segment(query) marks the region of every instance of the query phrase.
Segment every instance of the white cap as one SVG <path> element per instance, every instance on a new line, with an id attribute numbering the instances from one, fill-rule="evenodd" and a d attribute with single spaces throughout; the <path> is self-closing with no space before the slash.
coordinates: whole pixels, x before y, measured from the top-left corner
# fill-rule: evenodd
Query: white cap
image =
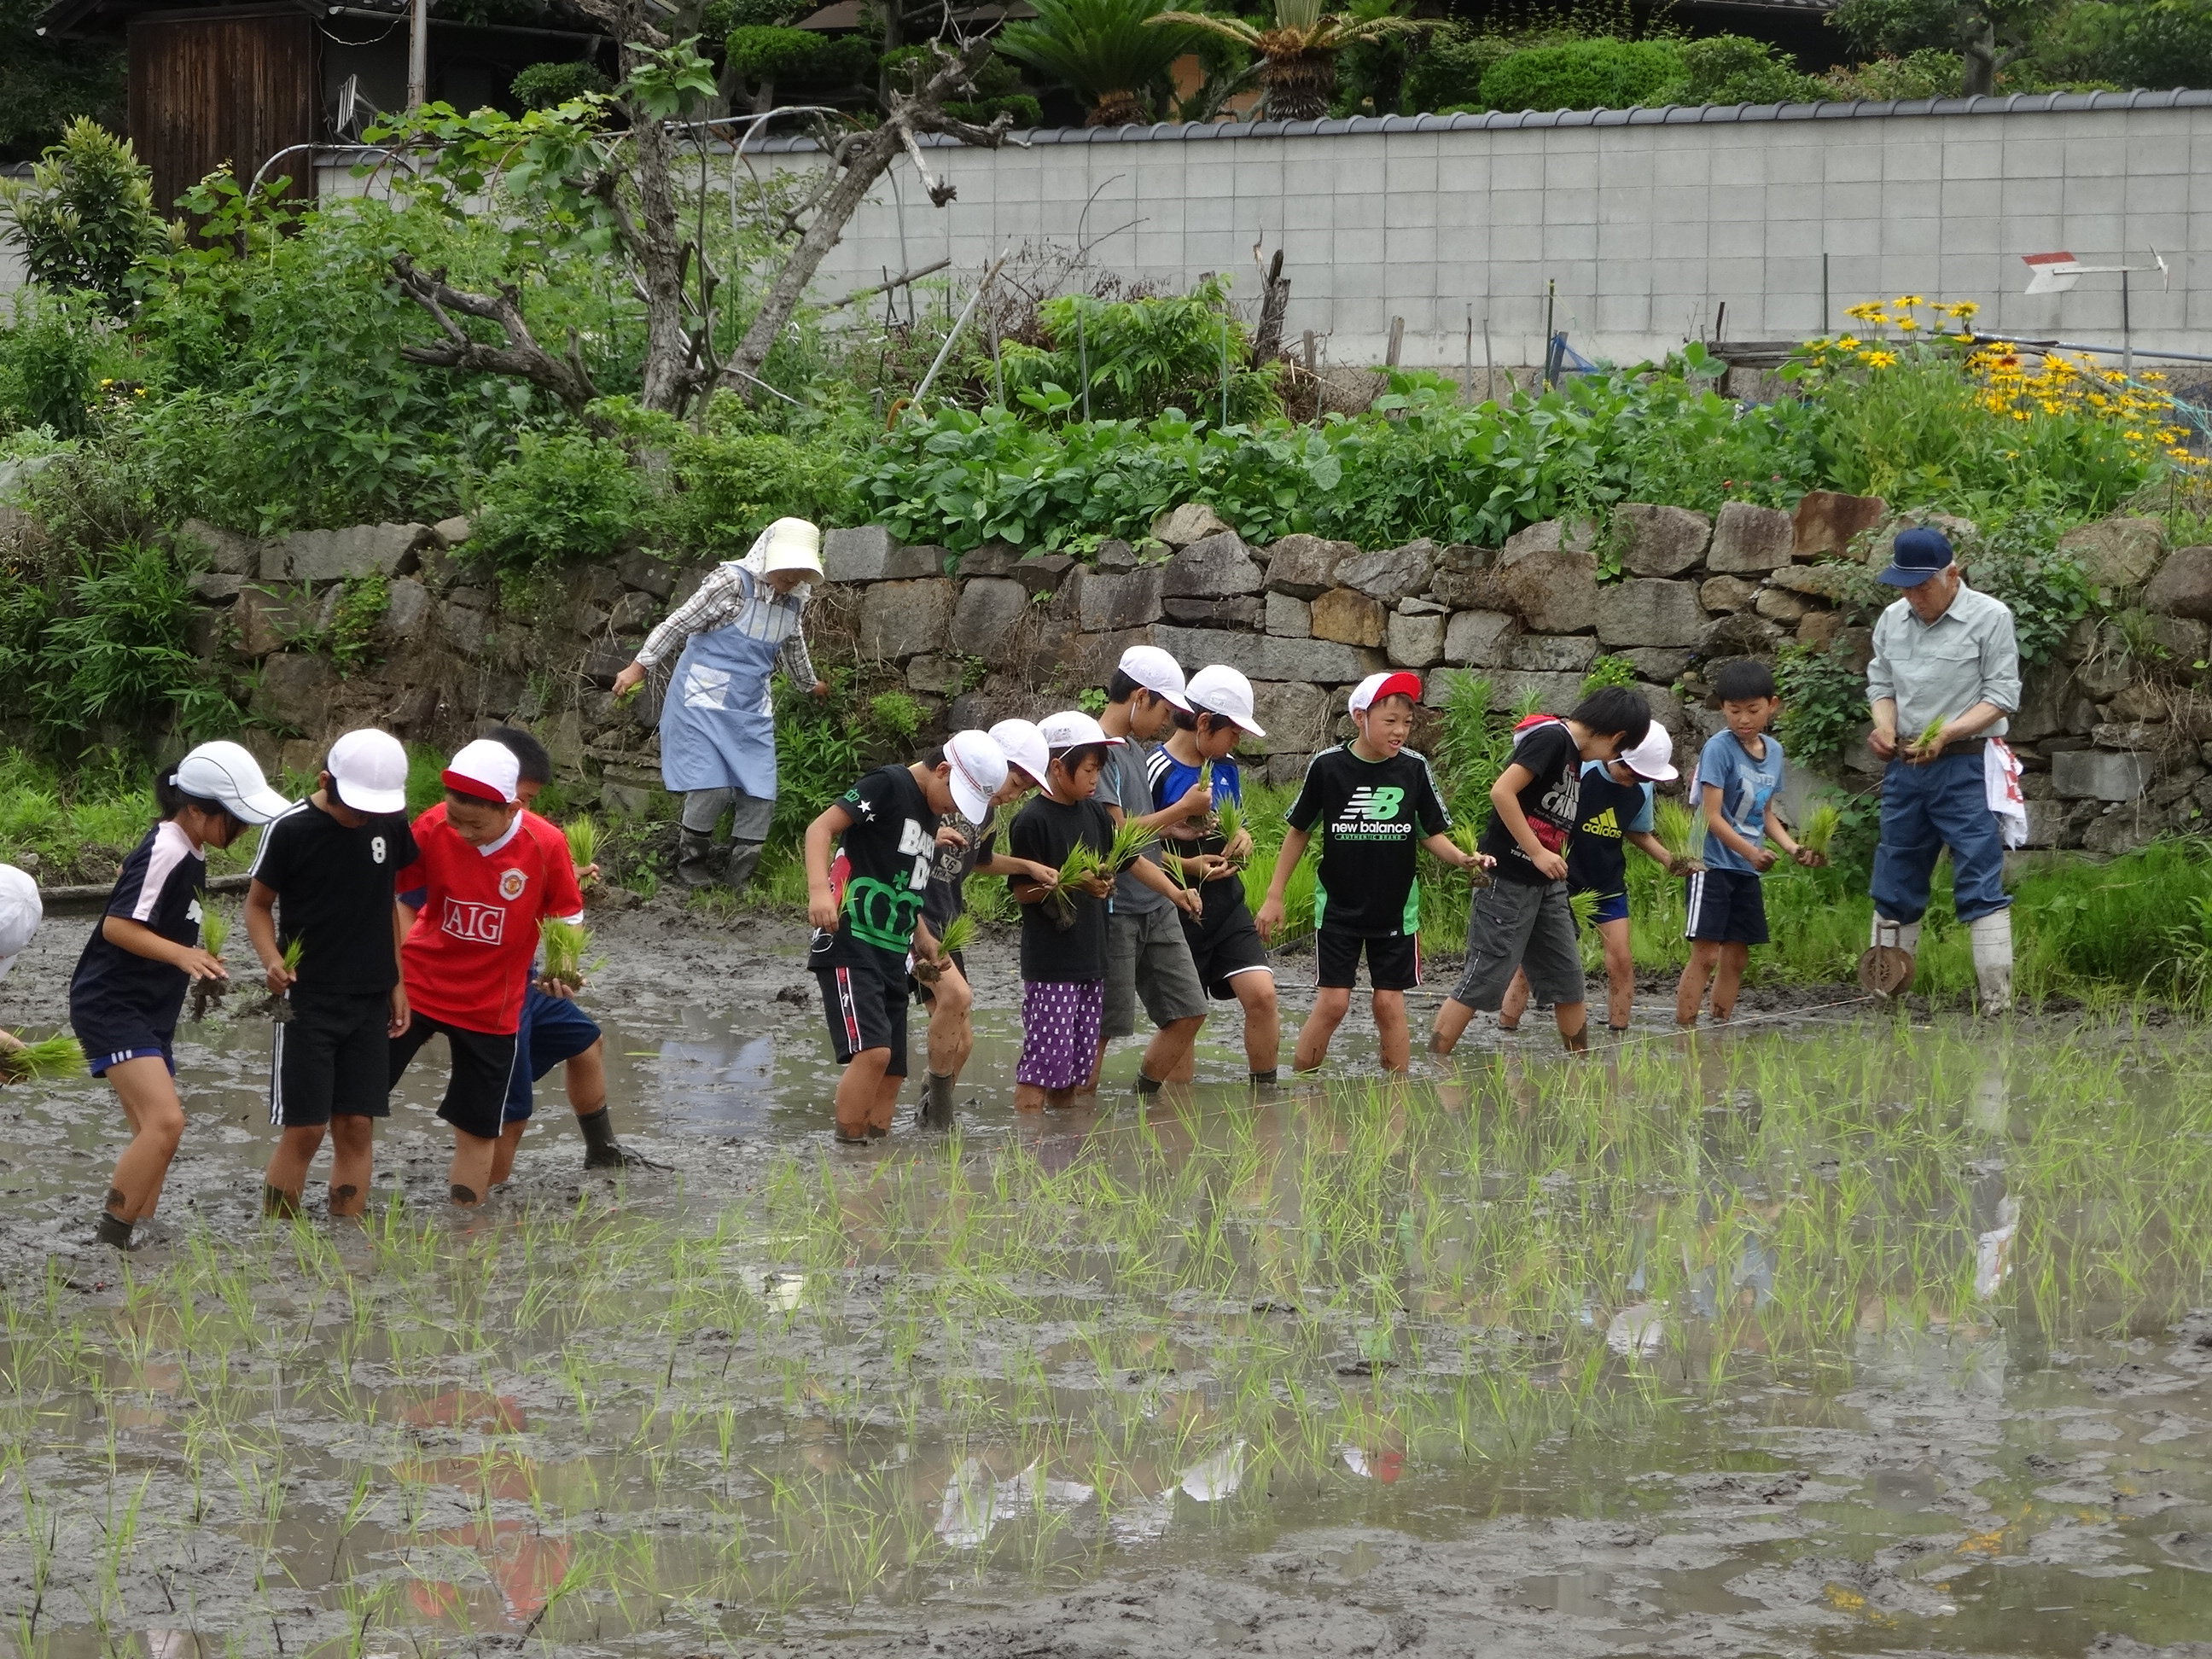
<path id="1" fill-rule="evenodd" d="M 0 864 L 0 977 L 5 977 L 15 957 L 26 949 L 42 921 L 42 902 L 36 882 L 27 872 L 10 865 Z"/>
<path id="2" fill-rule="evenodd" d="M 409 761 L 404 747 L 395 737 L 374 728 L 362 728 L 342 734 L 331 745 L 326 764 L 338 799 L 347 806 L 364 813 L 384 816 L 405 811 Z"/>
<path id="3" fill-rule="evenodd" d="M 1121 745 L 1122 738 L 1109 737 L 1094 717 L 1079 710 L 1068 710 L 1051 714 L 1038 724 L 1049 750 L 1059 750 L 1093 744 Z"/>
<path id="4" fill-rule="evenodd" d="M 821 531 L 812 522 L 799 518 L 787 517 L 775 521 L 767 531 L 763 568 L 769 573 L 787 569 L 804 569 L 818 577 L 823 574 L 820 551 Z"/>
<path id="5" fill-rule="evenodd" d="M 1675 778 L 1680 775 L 1671 760 L 1673 747 L 1671 736 L 1664 726 L 1656 720 L 1650 723 L 1646 737 L 1638 744 L 1618 757 L 1642 779 L 1655 782 L 1663 782 Z"/>
<path id="6" fill-rule="evenodd" d="M 991 800 L 1006 781 L 1008 763 L 1005 753 L 988 734 L 977 729 L 956 732 L 945 744 L 945 759 L 950 767 L 951 792 L 959 811 L 971 823 L 981 824 L 989 812 Z"/>
<path id="7" fill-rule="evenodd" d="M 1172 656 L 1163 648 L 1149 645 L 1135 645 L 1124 651 L 1117 668 L 1141 687 L 1161 696 L 1177 708 L 1188 709 L 1183 670 Z"/>
<path id="8" fill-rule="evenodd" d="M 1204 710 L 1225 718 L 1255 738 L 1267 735 L 1254 717 L 1254 692 L 1249 678 L 1240 672 L 1224 665 L 1209 665 L 1191 676 L 1187 690 L 1191 702 Z"/>
<path id="9" fill-rule="evenodd" d="M 196 746 L 179 762 L 172 775 L 175 786 L 189 797 L 214 800 L 244 823 L 266 823 L 289 809 L 290 803 L 268 786 L 258 763 L 244 747 L 228 740 L 216 740 Z"/>
<path id="10" fill-rule="evenodd" d="M 489 738 L 478 738 L 463 746 L 443 771 L 441 779 L 447 787 L 491 804 L 511 805 L 519 799 L 520 760 L 506 745 Z"/>
<path id="11" fill-rule="evenodd" d="M 1354 690 L 1348 699 L 1348 708 L 1352 711 L 1368 710 L 1376 702 L 1394 695 L 1405 695 L 1418 704 L 1422 692 L 1422 684 L 1418 675 L 1403 669 L 1368 675 Z"/>
<path id="12" fill-rule="evenodd" d="M 1040 787 L 1044 786 L 1049 763 L 1049 747 L 1042 730 L 1033 721 L 1018 718 L 1001 720 L 989 728 L 988 735 L 999 745 L 1011 766 L 1019 769 Z"/>

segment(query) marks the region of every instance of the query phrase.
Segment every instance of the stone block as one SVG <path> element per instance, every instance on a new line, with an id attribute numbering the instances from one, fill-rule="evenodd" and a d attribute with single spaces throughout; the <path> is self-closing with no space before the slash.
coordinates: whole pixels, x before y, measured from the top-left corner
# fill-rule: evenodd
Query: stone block
<path id="1" fill-rule="evenodd" d="M 957 600 L 953 582 L 940 577 L 920 580 L 886 581 L 872 586 L 863 598 L 860 613 L 859 641 L 862 654 L 880 659 L 900 660 L 945 647 Z"/>
<path id="2" fill-rule="evenodd" d="M 1103 572 L 1118 573 L 1132 570 L 1137 568 L 1139 562 L 1135 550 L 1125 540 L 1109 539 L 1100 544 L 1094 559 L 1095 568 Z"/>
<path id="3" fill-rule="evenodd" d="M 1841 604 L 1851 598 L 1854 589 L 1855 567 L 1830 562 L 1785 567 L 1771 572 L 1767 578 L 1768 585 L 1828 604 Z"/>
<path id="4" fill-rule="evenodd" d="M 209 571 L 220 574 L 250 577 L 260 574 L 264 547 L 258 539 L 217 528 L 196 519 L 187 519 L 179 527 L 175 537 L 179 543 L 197 546 L 207 560 Z"/>
<path id="5" fill-rule="evenodd" d="M 1788 565 L 1794 556 L 1796 528 L 1790 514 L 1744 502 L 1725 502 L 1718 517 L 1705 563 L 1712 572 L 1738 574 L 1768 571 Z"/>
<path id="6" fill-rule="evenodd" d="M 482 606 L 461 603 L 458 598 L 450 597 L 440 615 L 440 629 L 457 653 L 465 659 L 474 658 L 483 649 L 489 629 L 487 613 Z"/>
<path id="7" fill-rule="evenodd" d="M 2058 550 L 2080 562 L 2092 582 L 2103 588 L 2126 589 L 2142 586 L 2160 569 L 2164 550 L 2164 525 L 2156 518 L 2117 516 L 2075 528 L 2059 539 Z"/>
<path id="8" fill-rule="evenodd" d="M 1511 670 L 1540 673 L 1586 674 L 1597 653 L 1598 641 L 1595 636 L 1523 634 L 1510 641 L 1505 665 Z"/>
<path id="9" fill-rule="evenodd" d="M 283 651 L 267 658 L 251 699 L 254 712 L 275 725 L 296 730 L 312 737 L 319 735 L 325 719 L 331 696 L 337 683 L 335 668 L 328 659 L 311 653 Z"/>
<path id="10" fill-rule="evenodd" d="M 1197 503 L 1186 503 L 1161 514 L 1151 526 L 1151 536 L 1176 550 L 1232 530 L 1211 507 Z"/>
<path id="11" fill-rule="evenodd" d="M 1855 537 L 1878 527 L 1888 509 L 1885 499 L 1814 489 L 1802 496 L 1792 515 L 1795 556 L 1806 559 L 1825 554 L 1846 555 Z"/>
<path id="12" fill-rule="evenodd" d="M 960 578 L 997 577 L 1011 574 L 1012 567 L 1022 557 L 1021 550 L 1001 539 L 994 538 L 961 556 L 955 566 L 955 572 Z"/>
<path id="13" fill-rule="evenodd" d="M 2154 840 L 2164 825 L 2164 816 L 2125 805 L 2115 805 L 2089 823 L 2081 836 L 2084 851 L 2110 858 L 2130 852 Z"/>
<path id="14" fill-rule="evenodd" d="M 2212 631 L 2204 622 L 2175 617 L 2154 616 L 2151 622 L 2150 635 L 2174 665 L 2185 671 L 2207 659 L 2209 647 L 2212 647 Z"/>
<path id="15" fill-rule="evenodd" d="M 1151 629 L 1151 642 L 1160 646 L 1188 668 L 1213 662 L 1236 668 L 1253 680 L 1302 681 L 1328 685 L 1349 684 L 1387 665 L 1382 653 L 1318 638 L 1308 640 L 1275 639 L 1263 635 L 1221 630 L 1188 629 L 1163 623 Z"/>
<path id="16" fill-rule="evenodd" d="M 994 667 L 1008 665 L 1017 656 L 1021 636 L 1035 607 L 1027 590 L 1019 583 L 1007 578 L 985 577 L 969 580 L 961 587 L 951 624 L 950 641 L 954 652 L 979 658 Z"/>
<path id="17" fill-rule="evenodd" d="M 1310 753 L 1273 751 L 1267 757 L 1264 781 L 1269 785 L 1278 787 L 1295 787 L 1301 784 L 1314 757 Z"/>
<path id="18" fill-rule="evenodd" d="M 1699 656 L 1711 661 L 1738 656 L 1771 656 L 1785 635 L 1778 625 L 1750 611 L 1741 611 L 1713 621 L 1703 631 L 1695 647 Z"/>
<path id="19" fill-rule="evenodd" d="M 1613 548 L 1624 568 L 1637 576 L 1670 577 L 1693 568 L 1702 560 L 1711 538 L 1711 521 L 1701 513 L 1671 506 L 1626 502 L 1615 508 L 1611 527 Z"/>
<path id="20" fill-rule="evenodd" d="M 447 549 L 467 543 L 472 533 L 471 521 L 467 517 L 457 515 L 439 521 L 431 527 L 439 540 Z"/>
<path id="21" fill-rule="evenodd" d="M 1830 647 L 1844 626 L 1843 613 L 1832 611 L 1809 611 L 1797 623 L 1794 637 L 1798 645 L 1817 649 Z"/>
<path id="22" fill-rule="evenodd" d="M 234 599 L 245 586 L 248 579 L 245 576 L 212 572 L 200 572 L 191 577 L 189 585 L 195 596 L 204 603 L 216 605 L 227 604 Z"/>
<path id="23" fill-rule="evenodd" d="M 578 604 L 604 611 L 610 609 L 625 592 L 624 584 L 613 569 L 604 566 L 592 566 L 582 571 L 569 586 L 570 598 Z"/>
<path id="24" fill-rule="evenodd" d="M 1564 715 L 1571 710 L 1581 699 L 1583 674 L 1532 672 L 1508 669 L 1490 675 L 1492 710 L 1503 713 L 1514 709 L 1524 698 L 1534 696 L 1539 711 Z"/>
<path id="25" fill-rule="evenodd" d="M 1507 555 L 1533 551 L 1556 551 L 1591 552 L 1595 551 L 1595 525 L 1588 520 L 1551 520 L 1528 526 L 1508 538 L 1500 552 L 1500 561 Z"/>
<path id="26" fill-rule="evenodd" d="M 2112 695 L 2105 709 L 2111 721 L 2124 723 L 2158 722 L 2167 719 L 2172 712 L 2172 702 L 2164 688 L 2148 680 L 2135 679 Z"/>
<path id="27" fill-rule="evenodd" d="M 2097 749 L 2062 751 L 2051 757 L 2053 793 L 2061 799 L 2094 799 L 2112 802 L 2132 801 L 2141 795 L 2148 781 L 2151 769 L 2150 757 L 2139 752 Z"/>
<path id="28" fill-rule="evenodd" d="M 1164 599 L 1163 607 L 1168 619 L 1185 625 L 1223 629 L 1251 629 L 1258 625 L 1262 610 L 1260 594 L 1245 594 L 1231 597 L 1206 599 L 1188 598 Z"/>
<path id="29" fill-rule="evenodd" d="M 1309 682 L 1254 682 L 1255 717 L 1266 730 L 1265 738 L 1244 737 L 1238 746 L 1241 753 L 1271 754 L 1285 750 L 1310 754 L 1329 745 L 1333 697 L 1329 691 Z"/>
<path id="30" fill-rule="evenodd" d="M 1753 607 L 1758 615 L 1781 624 L 1794 625 L 1802 620 L 1812 608 L 1804 597 L 1784 588 L 1770 586 L 1760 589 Z"/>
<path id="31" fill-rule="evenodd" d="M 247 586 L 240 590 L 233 610 L 240 653 L 251 659 L 259 659 L 285 649 L 294 640 L 313 630 L 316 613 L 315 597 L 307 588 L 273 585 L 266 586 Z"/>
<path id="32" fill-rule="evenodd" d="M 1389 615 L 1386 633 L 1387 653 L 1392 665 L 1422 669 L 1442 661 L 1448 617 L 1440 612 L 1410 615 L 1400 611 Z"/>
<path id="33" fill-rule="evenodd" d="M 1339 586 L 1311 602 L 1310 615 L 1313 638 L 1361 647 L 1379 647 L 1384 639 L 1386 612 L 1380 602 L 1352 589 Z"/>
<path id="34" fill-rule="evenodd" d="M 2146 607 L 2154 612 L 2212 623 L 2212 546 L 2197 545 L 2179 549 L 2168 556 L 2147 586 L 2142 599 Z"/>
<path id="35" fill-rule="evenodd" d="M 647 552 L 634 551 L 619 559 L 615 567 L 615 574 L 625 586 L 646 593 L 657 601 L 665 602 L 673 592 L 678 574 L 673 566 Z"/>
<path id="36" fill-rule="evenodd" d="M 1145 626 L 1161 618 L 1164 568 L 1153 566 L 1120 574 L 1083 573 L 1076 593 L 1078 625 L 1083 632 L 1107 632 Z"/>
<path id="37" fill-rule="evenodd" d="M 1280 539 L 1269 549 L 1266 585 L 1268 591 L 1305 600 L 1315 599 L 1337 584 L 1334 572 L 1341 560 L 1357 556 L 1359 550 L 1353 543 L 1325 539 L 1306 534 L 1294 534 Z"/>
<path id="38" fill-rule="evenodd" d="M 377 574 L 387 576 L 409 573 L 416 568 L 421 544 L 434 538 L 434 532 L 422 524 L 380 523 L 331 530 L 299 532 L 263 547 L 262 574 L 264 579 L 288 579 L 296 581 L 328 581 Z"/>
<path id="39" fill-rule="evenodd" d="M 1285 638 L 1309 638 L 1312 636 L 1309 601 L 1271 590 L 1265 595 L 1264 630 L 1267 635 Z"/>
<path id="40" fill-rule="evenodd" d="M 1396 549 L 1357 554 L 1340 561 L 1335 572 L 1337 582 L 1391 606 L 1429 586 L 1440 549 L 1433 541 L 1422 538 Z"/>
<path id="41" fill-rule="evenodd" d="M 1635 647 L 1619 653 L 1633 665 L 1640 679 L 1662 684 L 1671 684 L 1686 672 L 1693 656 L 1692 649 L 1650 647 Z"/>
<path id="42" fill-rule="evenodd" d="M 867 582 L 928 578 L 939 574 L 945 550 L 927 546 L 908 549 L 881 526 L 825 530 L 822 544 L 825 580 L 833 582 Z"/>
<path id="43" fill-rule="evenodd" d="M 957 658 L 939 653 L 927 653 L 910 659 L 906 667 L 905 682 L 908 690 L 944 696 L 957 696 L 962 690 L 963 665 Z"/>
<path id="44" fill-rule="evenodd" d="M 1232 532 L 1224 530 L 1183 545 L 1166 566 L 1162 592 L 1164 596 L 1210 599 L 1260 592 L 1266 572 L 1251 557 L 1244 542 Z"/>
<path id="45" fill-rule="evenodd" d="M 1598 600 L 1597 560 L 1592 552 L 1547 544 L 1536 532 L 1551 530 L 1556 544 L 1559 526 L 1556 522 L 1531 527 L 1510 540 L 1492 572 L 1501 593 L 1533 632 L 1559 634 L 1585 631 L 1595 626 Z"/>
<path id="46" fill-rule="evenodd" d="M 222 610 L 195 608 L 185 622 L 185 646 L 194 656 L 204 661 L 213 661 L 222 654 L 229 633 L 229 613 Z"/>
<path id="47" fill-rule="evenodd" d="M 1425 598 L 1414 597 L 1400 600 L 1395 608 L 1401 613 L 1410 616 L 1437 615 L 1449 616 L 1451 607 Z"/>
<path id="48" fill-rule="evenodd" d="M 1666 685 L 1641 681 L 1633 688 L 1643 696 L 1652 720 L 1664 726 L 1673 738 L 1675 763 L 1686 773 L 1694 766 L 1697 752 L 1704 739 L 1695 735 L 1686 704 Z"/>
<path id="49" fill-rule="evenodd" d="M 1447 625 L 1444 646 L 1444 661 L 1453 665 L 1484 668 L 1504 665 L 1507 660 L 1512 642 L 1521 631 L 1518 619 L 1500 611 L 1472 610 L 1455 612 Z"/>
<path id="50" fill-rule="evenodd" d="M 1079 565 L 1077 561 L 1066 555 L 1046 554 L 1026 557 L 1014 562 L 1006 574 L 1022 584 L 1031 595 L 1057 592 Z"/>
<path id="51" fill-rule="evenodd" d="M 2072 808 L 2056 799 L 2030 799 L 2025 803 L 2027 824 L 2027 847 L 2032 848 L 2048 848 L 2061 846 L 2066 834 Z"/>
<path id="52" fill-rule="evenodd" d="M 1726 613 L 1746 609 L 1753 604 L 1759 590 L 1757 585 L 1730 575 L 1711 576 L 1699 585 L 1697 597 L 1703 608 L 1710 612 Z"/>
<path id="53" fill-rule="evenodd" d="M 1686 647 L 1695 644 L 1708 620 L 1694 586 L 1688 582 L 1640 576 L 1599 589 L 1595 616 L 1598 638 L 1608 646 L 1650 646 Z"/>
<path id="54" fill-rule="evenodd" d="M 624 593 L 614 605 L 609 617 L 609 626 L 614 633 L 620 635 L 641 635 L 649 630 L 659 615 L 660 605 L 648 592 L 634 591 Z"/>
<path id="55" fill-rule="evenodd" d="M 391 581 L 387 606 L 380 627 L 387 639 L 395 642 L 411 641 L 423 636 L 431 617 L 432 601 L 428 587 L 417 579 L 402 576 Z"/>

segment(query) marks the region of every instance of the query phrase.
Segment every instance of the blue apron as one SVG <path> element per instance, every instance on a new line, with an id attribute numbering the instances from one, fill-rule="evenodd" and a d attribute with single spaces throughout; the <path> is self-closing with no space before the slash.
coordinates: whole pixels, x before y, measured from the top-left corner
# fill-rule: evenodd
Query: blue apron
<path id="1" fill-rule="evenodd" d="M 781 642 L 754 637 L 733 623 L 691 636 L 681 654 L 664 701 L 660 726 L 664 784 L 672 792 L 734 787 L 756 799 L 774 799 L 777 793 L 776 757 L 769 681 L 780 653 Z"/>

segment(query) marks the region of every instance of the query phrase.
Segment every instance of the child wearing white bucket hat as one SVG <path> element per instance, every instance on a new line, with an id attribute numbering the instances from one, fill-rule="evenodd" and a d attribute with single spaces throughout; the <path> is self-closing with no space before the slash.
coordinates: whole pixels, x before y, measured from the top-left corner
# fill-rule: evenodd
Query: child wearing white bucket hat
<path id="1" fill-rule="evenodd" d="M 722 878 L 741 891 L 751 879 L 773 820 L 778 783 L 770 675 L 780 662 L 793 683 L 823 698 L 830 688 L 817 677 L 805 644 L 801 618 L 813 583 L 823 580 L 820 530 L 807 520 L 784 517 L 767 527 L 744 559 L 723 563 L 653 632 L 613 682 L 616 696 L 627 696 L 672 652 L 680 650 L 661 711 L 662 772 L 666 788 L 683 795 L 677 875 L 687 888 L 707 887 L 717 879 L 714 833 L 724 813 L 732 814 L 732 842 Z"/>

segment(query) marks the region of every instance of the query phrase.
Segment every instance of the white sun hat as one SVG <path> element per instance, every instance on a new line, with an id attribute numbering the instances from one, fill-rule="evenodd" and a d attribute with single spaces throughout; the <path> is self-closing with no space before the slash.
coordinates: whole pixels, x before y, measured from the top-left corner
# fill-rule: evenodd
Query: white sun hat
<path id="1" fill-rule="evenodd" d="M 1266 737 L 1266 732 L 1254 717 L 1255 698 L 1251 683 L 1243 672 L 1224 665 L 1210 665 L 1199 670 L 1188 681 L 1187 690 L 1190 702 L 1199 708 L 1225 718 L 1254 737 Z"/>
<path id="2" fill-rule="evenodd" d="M 1039 787 L 1045 787 L 1049 763 L 1049 745 L 1042 729 L 1034 721 L 1012 717 L 991 726 L 988 734 L 1000 746 L 1011 766 L 1022 771 Z"/>
<path id="3" fill-rule="evenodd" d="M 395 814 L 405 811 L 409 761 L 404 747 L 396 737 L 373 727 L 346 732 L 333 743 L 326 762 L 337 798 L 346 806 L 373 816 Z"/>
<path id="4" fill-rule="evenodd" d="M 203 800 L 214 800 L 240 822 L 249 824 L 265 824 L 288 810 L 291 803 L 269 787 L 257 761 L 241 744 L 228 740 L 216 740 L 193 747 L 177 764 L 172 775 L 174 785 L 186 795 Z"/>
<path id="5" fill-rule="evenodd" d="M 1049 749 L 1054 751 L 1094 744 L 1121 745 L 1125 739 L 1108 736 L 1094 716 L 1079 710 L 1066 710 L 1049 715 L 1039 725 Z"/>
<path id="6" fill-rule="evenodd" d="M 1620 760 L 1641 778 L 1652 782 L 1663 782 L 1679 776 L 1678 769 L 1672 763 L 1673 741 L 1667 729 L 1655 720 L 1650 724 L 1646 736 L 1642 741 L 1620 757 Z"/>
<path id="7" fill-rule="evenodd" d="M 950 767 L 951 791 L 958 811 L 972 824 L 981 824 L 988 815 L 992 799 L 1005 784 L 1008 764 L 1005 752 L 988 733 L 979 729 L 956 732 L 945 744 L 945 758 Z"/>
<path id="8" fill-rule="evenodd" d="M 767 574 L 787 569 L 803 569 L 819 578 L 823 572 L 821 559 L 821 532 L 814 523 L 799 518 L 787 517 L 775 521 L 766 532 L 763 568 Z"/>
<path id="9" fill-rule="evenodd" d="M 5 977 L 15 958 L 27 948 L 40 924 L 43 913 L 42 899 L 34 878 L 17 866 L 0 863 L 0 977 Z"/>

